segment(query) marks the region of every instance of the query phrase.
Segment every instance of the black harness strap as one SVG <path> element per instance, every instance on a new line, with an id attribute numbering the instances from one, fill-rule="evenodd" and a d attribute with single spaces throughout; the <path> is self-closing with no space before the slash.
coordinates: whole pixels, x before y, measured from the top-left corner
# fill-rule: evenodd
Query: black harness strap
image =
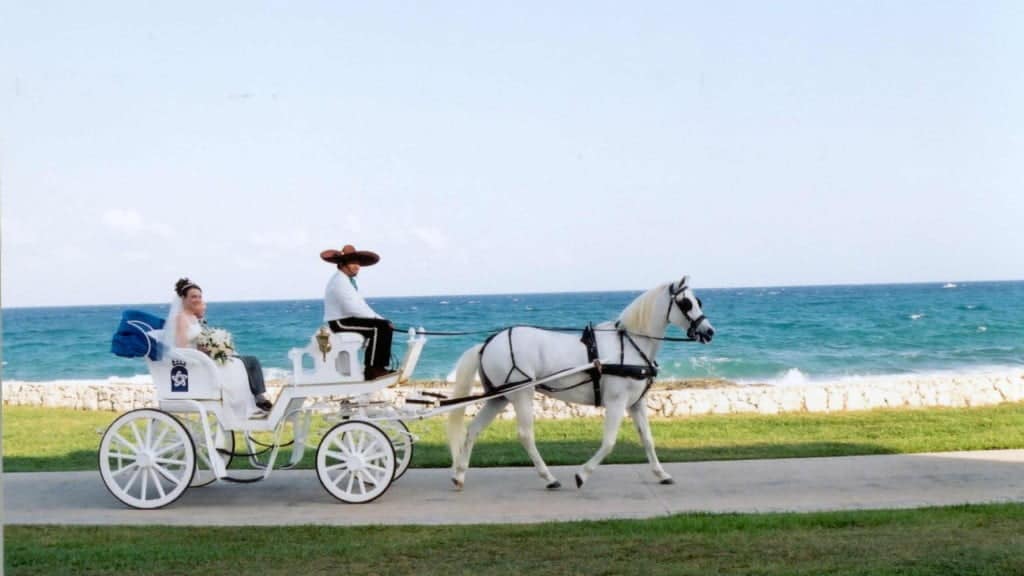
<path id="1" fill-rule="evenodd" d="M 599 360 L 599 355 L 597 347 L 596 339 L 592 323 L 589 323 L 584 329 L 582 334 L 581 341 L 587 350 L 588 360 L 594 366 L 586 371 L 592 384 L 594 396 L 594 406 L 602 406 L 602 398 L 600 382 L 603 368 Z"/>
<path id="2" fill-rule="evenodd" d="M 658 371 L 656 362 L 650 360 L 640 347 L 638 346 L 628 332 L 624 331 L 620 331 L 620 343 L 621 347 L 620 358 L 620 363 L 624 362 L 624 352 L 625 346 L 623 340 L 628 340 L 629 342 L 645 362 L 647 367 L 650 371 L 648 375 L 644 376 L 647 381 L 644 390 L 639 397 L 637 402 L 641 401 L 649 390 L 653 383 L 657 375 Z"/>
<path id="3" fill-rule="evenodd" d="M 510 354 L 512 365 L 502 384 L 496 387 L 484 370 L 481 363 L 480 373 L 483 386 L 486 391 L 490 392 L 511 386 L 522 384 L 533 380 L 517 366 L 515 356 L 512 340 L 512 333 L 514 326 L 507 329 Z M 486 348 L 491 342 L 500 332 L 491 335 L 485 341 L 480 350 L 481 359 Z M 525 379 L 517 381 L 511 381 L 514 372 L 517 372 Z"/>

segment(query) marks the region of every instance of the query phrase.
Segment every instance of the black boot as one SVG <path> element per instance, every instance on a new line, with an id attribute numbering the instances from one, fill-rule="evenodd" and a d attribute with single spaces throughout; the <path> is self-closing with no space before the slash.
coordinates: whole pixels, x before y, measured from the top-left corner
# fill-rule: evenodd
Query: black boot
<path id="1" fill-rule="evenodd" d="M 265 395 L 261 394 L 256 397 L 256 406 L 261 410 L 268 412 L 272 409 L 273 405 L 271 401 L 265 397 Z"/>

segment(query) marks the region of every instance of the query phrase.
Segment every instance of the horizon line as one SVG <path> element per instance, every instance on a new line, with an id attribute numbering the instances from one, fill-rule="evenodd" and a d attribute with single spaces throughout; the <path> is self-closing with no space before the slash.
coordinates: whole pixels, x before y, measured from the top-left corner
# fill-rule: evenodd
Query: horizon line
<path id="1" fill-rule="evenodd" d="M 962 284 L 983 284 L 1024 282 L 1024 279 L 999 279 L 997 280 L 959 280 L 899 282 L 839 283 L 805 284 L 750 285 L 734 286 L 711 286 L 698 288 L 701 290 L 733 290 L 793 288 L 894 286 L 908 286 L 938 284 L 953 284 L 958 287 Z M 366 300 L 381 300 L 411 298 L 482 297 L 532 295 L 585 294 L 627 292 L 642 292 L 650 288 L 640 289 L 578 290 L 523 292 L 504 292 L 461 294 L 436 294 L 372 296 Z M 166 302 L 133 302 L 129 303 L 103 304 L 58 304 L 0 307 L 0 311 L 12 310 L 58 308 L 88 308 L 139 306 L 156 306 L 168 304 Z M 250 303 L 304 301 L 320 301 L 322 297 L 313 298 L 294 298 L 235 300 L 209 300 L 210 303 Z"/>

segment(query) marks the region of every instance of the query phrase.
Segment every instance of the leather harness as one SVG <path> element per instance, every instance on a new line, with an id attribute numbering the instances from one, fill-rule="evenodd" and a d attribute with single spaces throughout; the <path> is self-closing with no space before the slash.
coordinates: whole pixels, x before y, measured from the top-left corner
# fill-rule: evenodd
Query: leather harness
<path id="1" fill-rule="evenodd" d="M 586 371 L 589 379 L 569 387 L 557 388 L 545 385 L 537 385 L 541 390 L 549 392 L 565 391 L 589 383 L 593 384 L 594 406 L 602 406 L 601 380 L 603 375 L 615 376 L 638 380 L 647 380 L 646 386 L 639 399 L 643 399 L 658 373 L 657 363 L 649 359 L 629 334 L 616 323 L 620 344 L 620 360 L 618 364 L 601 364 L 593 324 L 588 324 L 584 329 L 580 340 L 587 352 L 588 361 L 594 366 Z M 526 383 L 530 381 L 530 377 L 517 366 L 512 339 L 513 326 L 507 330 L 510 354 L 512 365 L 502 384 L 496 386 L 482 369 L 480 370 L 481 378 L 485 391 L 496 392 L 504 388 Z M 625 364 L 624 357 L 627 342 L 635 349 L 645 363 L 644 365 Z M 487 338 L 480 350 L 481 358 L 487 346 L 500 332 Z M 526 379 L 513 381 L 513 374 L 517 373 Z"/>

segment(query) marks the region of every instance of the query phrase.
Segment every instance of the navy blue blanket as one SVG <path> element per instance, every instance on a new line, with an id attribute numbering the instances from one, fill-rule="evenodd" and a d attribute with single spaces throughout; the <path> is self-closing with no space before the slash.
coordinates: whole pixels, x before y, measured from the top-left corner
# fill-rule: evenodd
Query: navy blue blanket
<path id="1" fill-rule="evenodd" d="M 165 323 L 164 319 L 142 311 L 134 310 L 125 310 L 122 315 L 121 321 L 112 339 L 111 346 L 111 352 L 118 356 L 134 358 L 146 356 L 148 351 L 148 357 L 153 361 L 159 360 L 162 352 L 162 344 L 145 334 L 150 330 L 162 329 Z"/>

